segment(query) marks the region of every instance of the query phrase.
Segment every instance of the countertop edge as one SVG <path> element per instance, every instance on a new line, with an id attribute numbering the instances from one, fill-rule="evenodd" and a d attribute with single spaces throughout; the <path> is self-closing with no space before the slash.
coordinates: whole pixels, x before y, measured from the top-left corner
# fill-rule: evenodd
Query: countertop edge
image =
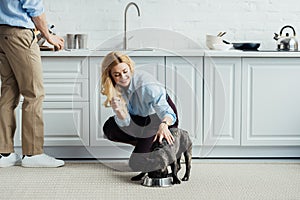
<path id="1" fill-rule="evenodd" d="M 148 57 L 155 56 L 204 56 L 204 50 L 156 50 L 152 51 L 121 51 L 128 55 L 133 56 L 150 56 Z M 107 54 L 112 51 L 84 50 L 74 50 L 70 51 L 66 50 L 61 50 L 63 51 L 41 51 L 41 56 L 44 57 L 96 57 L 103 56 L 107 55 Z"/>
<path id="2" fill-rule="evenodd" d="M 126 54 L 132 56 L 143 56 L 147 57 L 160 56 L 168 56 L 181 57 L 185 56 L 196 57 L 300 57 L 300 51 L 296 52 L 287 52 L 265 51 L 244 51 L 236 50 L 218 51 L 214 50 L 196 49 L 188 49 L 186 50 L 170 50 L 138 51 L 121 51 Z M 50 51 L 41 51 L 41 56 L 44 57 L 99 57 L 107 55 L 110 51 L 86 50 L 77 50 L 71 51 L 63 50 L 58 52 Z"/>

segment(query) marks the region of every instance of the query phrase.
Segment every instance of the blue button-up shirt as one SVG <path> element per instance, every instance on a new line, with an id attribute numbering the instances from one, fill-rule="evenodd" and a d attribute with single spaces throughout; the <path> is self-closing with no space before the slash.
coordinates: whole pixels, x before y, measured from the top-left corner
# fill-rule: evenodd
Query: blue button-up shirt
<path id="1" fill-rule="evenodd" d="M 174 124 L 176 120 L 176 116 L 173 110 L 169 105 L 166 99 L 166 91 L 163 85 L 162 85 L 154 78 L 146 72 L 138 72 L 136 71 L 133 76 L 130 83 L 129 87 L 127 89 L 121 88 L 123 98 L 125 99 L 129 113 L 133 115 L 136 115 L 145 117 L 156 113 L 161 120 L 168 115 L 172 120 L 172 124 Z M 129 125 L 131 120 L 130 116 L 123 120 L 119 119 L 115 114 L 115 120 L 117 124 L 121 127 Z"/>
<path id="2" fill-rule="evenodd" d="M 36 27 L 35 26 L 31 18 L 32 17 L 40 16 L 44 11 L 43 1 L 41 0 L 0 0 L 0 24 L 3 24 L 13 26 L 28 28 L 32 29 Z"/>

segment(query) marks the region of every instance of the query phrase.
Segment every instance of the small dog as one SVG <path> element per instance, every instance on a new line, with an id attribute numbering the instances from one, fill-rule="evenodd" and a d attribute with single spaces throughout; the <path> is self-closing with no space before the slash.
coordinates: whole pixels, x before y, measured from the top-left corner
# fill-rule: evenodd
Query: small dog
<path id="1" fill-rule="evenodd" d="M 164 139 L 161 145 L 158 141 L 154 142 L 151 149 L 153 154 L 152 158 L 160 160 L 156 162 L 161 162 L 168 163 L 161 169 L 148 172 L 148 178 L 165 178 L 169 176 L 167 168 L 170 160 L 175 161 L 170 164 L 172 172 L 171 174 L 173 179 L 173 184 L 180 184 L 181 182 L 177 175 L 178 171 L 182 168 L 180 162 L 182 154 L 184 155 L 186 168 L 185 174 L 181 181 L 188 181 L 190 176 L 191 165 L 192 153 L 192 144 L 191 140 L 187 131 L 177 128 L 171 128 L 170 131 L 174 137 L 175 140 L 173 145 L 168 145 L 167 141 Z M 143 172 L 138 175 L 130 179 L 134 181 L 140 180 L 147 174 Z"/>

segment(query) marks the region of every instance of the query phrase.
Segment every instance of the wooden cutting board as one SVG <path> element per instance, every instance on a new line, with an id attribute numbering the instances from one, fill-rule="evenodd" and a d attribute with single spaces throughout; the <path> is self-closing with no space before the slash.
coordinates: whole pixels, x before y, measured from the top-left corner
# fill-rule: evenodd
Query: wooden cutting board
<path id="1" fill-rule="evenodd" d="M 54 48 L 53 47 L 45 46 L 40 46 L 40 51 L 54 51 Z"/>

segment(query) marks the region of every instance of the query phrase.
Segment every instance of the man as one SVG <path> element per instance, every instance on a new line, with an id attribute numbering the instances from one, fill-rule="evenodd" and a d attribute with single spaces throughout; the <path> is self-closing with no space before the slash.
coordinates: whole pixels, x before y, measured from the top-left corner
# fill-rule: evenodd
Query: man
<path id="1" fill-rule="evenodd" d="M 42 108 L 42 104 L 44 97 L 44 92 L 40 51 L 33 30 L 35 28 L 39 30 L 50 44 L 54 45 L 55 49 L 60 50 L 64 48 L 64 41 L 61 37 L 50 34 L 48 28 L 42 0 L 0 0 L 0 72 L 2 85 L 1 86 L 0 109 L 0 167 L 7 167 L 15 165 L 19 163 L 24 167 L 58 167 L 64 165 L 64 161 L 53 158 L 43 153 L 44 135 L 44 129 Z M 24 98 L 22 106 L 22 147 L 23 159 L 14 152 L 14 144 L 13 140 L 16 127 L 15 109 L 19 102 L 21 94 Z"/>

